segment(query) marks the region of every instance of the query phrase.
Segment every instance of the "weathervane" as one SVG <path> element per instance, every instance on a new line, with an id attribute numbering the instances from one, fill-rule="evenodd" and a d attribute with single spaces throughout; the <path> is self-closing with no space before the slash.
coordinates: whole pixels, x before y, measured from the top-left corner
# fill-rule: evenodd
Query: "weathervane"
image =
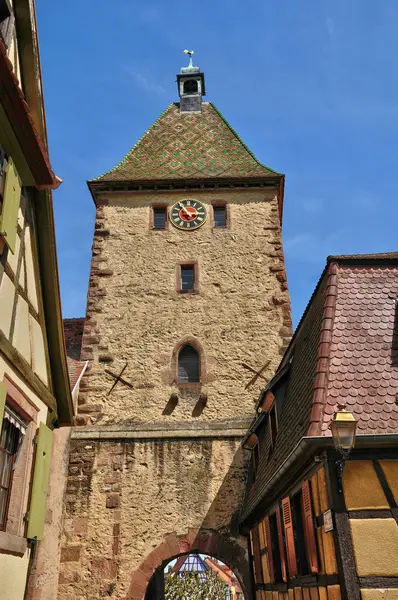
<path id="1" fill-rule="evenodd" d="M 194 53 L 194 50 L 189 50 L 185 49 L 184 52 L 185 54 L 189 55 L 190 59 L 190 61 L 188 67 L 193 67 L 192 57 Z"/>

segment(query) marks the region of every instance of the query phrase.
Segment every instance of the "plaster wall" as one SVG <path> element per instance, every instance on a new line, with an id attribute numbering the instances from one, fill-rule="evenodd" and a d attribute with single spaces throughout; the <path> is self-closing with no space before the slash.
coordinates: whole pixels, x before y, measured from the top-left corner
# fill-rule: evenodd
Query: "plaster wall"
<path id="1" fill-rule="evenodd" d="M 398 525 L 394 518 L 387 518 L 383 519 L 376 518 L 372 519 L 350 519 L 350 525 L 353 545 L 358 577 L 377 576 L 396 577 L 398 573 Z"/>
<path id="2" fill-rule="evenodd" d="M 0 329 L 15 348 L 45 385 L 49 386 L 49 375 L 46 342 L 44 331 L 44 321 L 40 299 L 39 275 L 37 271 L 37 262 L 35 253 L 34 228 L 33 215 L 29 205 L 30 199 L 22 195 L 18 218 L 19 229 L 14 255 L 5 247 L 0 266 L 0 304 L 2 308 L 0 315 Z"/>
<path id="3" fill-rule="evenodd" d="M 371 460 L 356 460 L 354 461 L 347 461 L 345 467 L 343 476 L 344 490 L 344 494 L 347 510 L 382 509 L 389 509 L 389 505 L 382 488 Z"/>
<path id="4" fill-rule="evenodd" d="M 227 419 L 252 416 L 253 407 L 264 381 L 261 377 L 251 386 L 245 387 L 254 374 L 242 365 L 243 361 L 258 371 L 268 362 L 262 376 L 269 378 L 279 363 L 283 344 L 291 333 L 290 309 L 283 257 L 276 191 L 250 189 L 246 191 L 202 191 L 194 193 L 104 195 L 101 202 L 108 203 L 97 210 L 91 274 L 82 358 L 91 362 L 82 381 L 79 402 L 79 424 L 139 422 L 152 422 L 165 418 L 169 421 L 192 421 L 197 419 L 196 406 L 201 392 L 208 395 L 207 405 L 200 415 L 201 420 Z M 206 204 L 209 214 L 207 222 L 197 231 L 181 231 L 170 225 L 162 232 L 151 228 L 151 204 L 170 205 L 189 196 Z M 176 356 L 179 343 L 193 339 L 202 350 L 203 377 L 200 386 L 181 387 L 176 384 Z M 176 291 L 176 273 L 179 261 L 198 261 L 199 293 L 182 295 Z M 230 226 L 226 228 L 213 228 L 211 202 L 224 201 L 228 206 Z M 123 377 L 134 384 L 134 390 L 120 383 L 108 394 L 114 380 L 104 369 L 119 373 L 127 362 Z M 166 407 L 172 391 L 179 394 L 179 402 L 170 412 Z"/>
<path id="5" fill-rule="evenodd" d="M 0 557 L 0 571 L 1 593 L 1 600 L 23 600 L 25 588 L 27 572 L 29 560 L 29 554 L 28 550 L 23 557 L 17 559 L 13 555 L 1 554 Z"/>
<path id="6" fill-rule="evenodd" d="M 32 454 L 33 440 L 36 427 L 33 422 L 28 428 L 27 433 L 14 477 L 15 478 L 11 500 L 18 494 L 18 502 L 10 506 L 9 519 L 7 530 L 19 544 L 24 536 L 25 525 L 23 519 L 28 507 L 30 479 L 32 468 L 33 452 Z M 26 549 L 23 555 L 6 553 L 0 548 L 0 564 L 1 600 L 23 600 L 29 559 L 30 550 Z M 37 413 L 37 427 L 40 422 L 46 422 L 48 410 L 43 401 L 28 387 L 20 376 L 6 360 L 0 354 L 0 381 L 3 381 L 5 376 L 16 386 L 18 387 Z"/>

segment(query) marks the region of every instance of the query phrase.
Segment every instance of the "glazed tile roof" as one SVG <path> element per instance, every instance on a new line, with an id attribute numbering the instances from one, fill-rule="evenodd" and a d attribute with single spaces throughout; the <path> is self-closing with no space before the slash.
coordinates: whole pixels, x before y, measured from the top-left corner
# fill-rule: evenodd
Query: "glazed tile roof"
<path id="1" fill-rule="evenodd" d="M 281 176 L 282 175 L 260 163 L 212 103 L 202 103 L 202 112 L 181 113 L 178 104 L 172 103 L 161 115 L 138 142 L 114 168 L 90 182 L 122 182 L 131 181 L 224 178 L 257 178 Z"/>
<path id="2" fill-rule="evenodd" d="M 358 433 L 398 433 L 398 308 L 396 302 L 398 298 L 398 266 L 369 268 L 338 266 L 337 294 L 330 350 L 329 377 L 322 429 L 323 433 L 329 433 L 330 423 L 339 403 L 354 414 L 358 420 Z"/>

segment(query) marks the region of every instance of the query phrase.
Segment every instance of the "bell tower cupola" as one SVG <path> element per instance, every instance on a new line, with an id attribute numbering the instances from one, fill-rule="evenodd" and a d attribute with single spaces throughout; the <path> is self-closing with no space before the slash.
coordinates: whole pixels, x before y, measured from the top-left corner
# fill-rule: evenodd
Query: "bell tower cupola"
<path id="1" fill-rule="evenodd" d="M 202 106 L 202 97 L 205 96 L 205 89 L 204 74 L 200 72 L 200 68 L 193 65 L 192 56 L 195 51 L 185 50 L 184 51 L 190 58 L 188 66 L 181 68 L 181 73 L 177 75 L 178 90 L 180 99 L 180 108 L 181 112 L 201 112 Z"/>

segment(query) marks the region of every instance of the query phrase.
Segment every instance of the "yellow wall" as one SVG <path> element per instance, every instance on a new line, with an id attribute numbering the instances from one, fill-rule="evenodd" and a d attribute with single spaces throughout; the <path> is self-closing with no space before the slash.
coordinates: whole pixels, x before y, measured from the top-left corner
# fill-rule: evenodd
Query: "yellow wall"
<path id="1" fill-rule="evenodd" d="M 352 460 L 345 463 L 343 483 L 345 501 L 347 510 L 378 509 L 388 509 L 389 506 L 371 460 Z"/>
<path id="2" fill-rule="evenodd" d="M 351 519 L 350 522 L 351 531 L 358 576 L 362 577 L 367 576 L 398 576 L 398 525 L 394 518 L 379 519 Z"/>
<path id="3" fill-rule="evenodd" d="M 386 478 L 394 496 L 395 501 L 398 503 L 398 460 L 380 460 L 379 462 L 382 468 Z"/>
<path id="4" fill-rule="evenodd" d="M 361 589 L 362 600 L 398 600 L 398 589 Z"/>

